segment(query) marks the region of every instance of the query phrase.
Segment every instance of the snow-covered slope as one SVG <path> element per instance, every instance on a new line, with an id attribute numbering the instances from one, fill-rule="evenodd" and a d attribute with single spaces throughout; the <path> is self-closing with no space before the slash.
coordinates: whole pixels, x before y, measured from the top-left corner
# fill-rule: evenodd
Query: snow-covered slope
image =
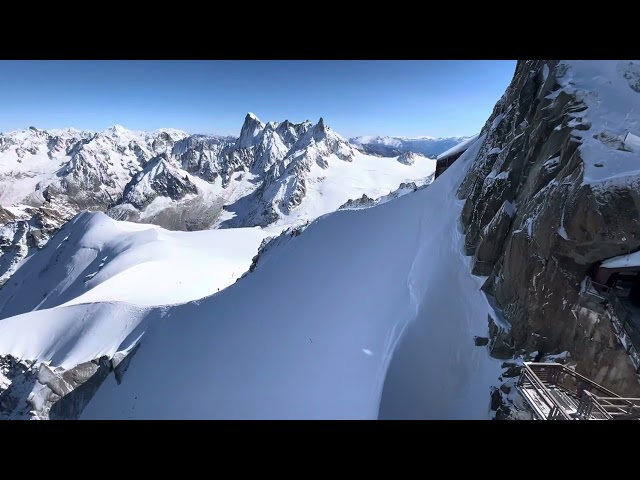
<path id="1" fill-rule="evenodd" d="M 85 410 L 82 418 L 377 418 L 387 370 L 398 345 L 403 357 L 419 361 L 431 374 L 412 377 L 411 382 L 425 382 L 417 392 L 385 392 L 388 417 L 399 411 L 416 418 L 488 418 L 487 393 L 500 368 L 473 344 L 473 335 L 486 335 L 489 307 L 479 289 L 480 282 L 469 275 L 469 260 L 463 256 L 458 221 L 461 206 L 455 199 L 455 189 L 481 142 L 477 143 L 435 185 L 370 209 L 336 212 L 319 220 L 281 246 L 249 276 L 216 295 L 197 302 L 146 313 L 149 329 L 120 386 L 109 377 Z"/>
<path id="2" fill-rule="evenodd" d="M 0 291 L 0 418 L 76 418 L 92 394 L 90 389 L 98 387 L 107 373 L 114 368 L 126 369 L 127 357 L 154 316 L 147 315 L 149 308 L 185 302 L 216 293 L 237 280 L 250 266 L 252 258 L 267 233 L 257 228 L 192 232 L 173 232 L 154 226 L 115 221 L 102 213 L 86 213 L 79 215 L 62 228 L 54 240 L 22 262 L 13 277 Z"/>
<path id="3" fill-rule="evenodd" d="M 142 306 L 155 306 L 187 302 L 212 294 L 232 283 L 246 271 L 261 242 L 268 234 L 257 228 L 200 231 L 196 232 L 171 232 L 156 226 L 116 221 L 101 213 L 86 212 L 78 215 L 63 228 L 45 248 L 27 258 L 5 286 L 0 291 L 0 319 L 35 310 L 43 310 L 64 305 L 111 301 L 124 302 Z"/>
<path id="4" fill-rule="evenodd" d="M 406 152 L 412 152 L 421 154 L 431 158 L 434 158 L 444 151 L 453 147 L 469 137 L 450 137 L 438 138 L 426 137 L 414 138 L 382 136 L 361 136 L 352 138 L 349 141 L 355 148 L 367 154 L 388 157 L 395 157 Z"/>
<path id="5" fill-rule="evenodd" d="M 141 343 L 120 386 L 109 376 L 87 408 L 83 418 L 377 418 L 387 371 L 402 335 L 418 327 L 419 345 L 404 355 L 431 352 L 435 355 L 420 360 L 448 366 L 424 381 L 452 400 L 438 405 L 427 398 L 394 393 L 384 416 L 401 410 L 419 418 L 463 417 L 487 418 L 487 387 L 496 376 L 496 365 L 473 342 L 473 335 L 486 335 L 488 306 L 468 270 L 469 262 L 463 255 L 457 220 L 460 207 L 453 194 L 467 163 L 479 146 L 480 141 L 441 182 L 368 209 L 339 211 L 320 218 L 303 231 L 277 241 L 249 275 L 216 294 L 217 287 L 228 285 L 249 262 L 249 254 L 265 236 L 261 229 L 238 229 L 201 232 L 168 232 L 158 227 L 118 222 L 98 213 L 85 213 L 72 220 L 46 248 L 27 259 L 0 294 L 3 314 L 15 315 L 0 321 L 0 353 L 45 364 L 26 399 L 45 417 L 64 371 L 97 359 L 124 355 Z M 450 279 L 455 288 L 445 293 L 440 278 Z M 211 294 L 215 295 L 181 305 L 169 305 Z M 451 405 L 463 406 L 453 413 Z M 445 380 L 453 374 L 457 382 Z"/>
<path id="6" fill-rule="evenodd" d="M 576 96 L 578 100 L 584 102 L 587 109 L 570 122 L 569 126 L 589 125 L 588 129 L 576 129 L 576 134 L 582 142 L 581 150 L 584 157 L 584 182 L 602 191 L 619 186 L 630 186 L 636 189 L 640 188 L 640 145 L 637 140 L 640 134 L 640 60 L 610 61 L 573 61 L 565 63 L 564 75 L 561 79 L 562 89 L 547 97 L 555 99 L 563 93 Z M 606 104 L 606 111 L 601 107 Z"/>
<path id="7" fill-rule="evenodd" d="M 246 255 L 264 236 L 260 229 L 170 232 L 157 227 L 117 222 L 99 213 L 79 215 L 62 230 L 56 241 L 26 261 L 11 282 L 27 284 L 29 278 L 41 278 L 31 289 L 9 286 L 0 291 L 4 311 L 22 314 L 0 320 L 0 353 L 68 369 L 100 357 L 130 351 L 137 341 L 142 341 L 120 386 L 109 377 L 86 409 L 83 418 L 377 418 L 388 367 L 402 333 L 421 326 L 419 348 L 405 353 L 437 352 L 427 360 L 449 366 L 425 381 L 465 407 L 452 413 L 451 403 L 438 404 L 396 392 L 385 416 L 399 409 L 421 418 L 438 418 L 453 415 L 479 419 L 488 416 L 486 398 L 489 380 L 496 377 L 496 366 L 473 344 L 473 335 L 486 335 L 488 306 L 469 270 L 468 260 L 462 256 L 457 220 L 460 207 L 454 196 L 455 187 L 479 143 L 439 183 L 365 210 L 341 211 L 320 218 L 299 235 L 292 235 L 277 244 L 247 277 L 212 296 L 183 305 L 151 308 L 214 293 L 218 285 L 226 286 L 249 260 Z M 450 278 L 455 289 L 447 294 L 438 290 L 441 278 Z M 215 240 L 220 242 L 223 258 L 210 248 Z M 33 392 L 32 405 L 40 405 L 42 393 Z M 229 261 L 229 249 L 238 251 L 238 261 Z M 458 382 L 444 381 L 454 370 Z"/>

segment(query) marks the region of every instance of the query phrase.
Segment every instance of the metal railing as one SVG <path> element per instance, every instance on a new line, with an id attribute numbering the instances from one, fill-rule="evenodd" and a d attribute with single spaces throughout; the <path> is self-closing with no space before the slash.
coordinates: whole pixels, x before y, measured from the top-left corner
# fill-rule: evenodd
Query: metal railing
<path id="1" fill-rule="evenodd" d="M 598 296 L 604 300 L 606 300 L 607 296 L 610 292 L 611 288 L 605 285 L 596 282 L 591 279 L 592 278 L 587 276 L 585 284 L 585 292 L 593 294 L 597 294 Z"/>
<path id="2" fill-rule="evenodd" d="M 577 413 L 578 418 L 587 419 L 594 418 L 597 419 L 610 419 L 614 418 L 595 400 L 596 396 L 589 392 L 584 392 L 582 400 L 578 406 Z"/>
<path id="3" fill-rule="evenodd" d="M 548 420 L 570 420 L 572 419 L 566 411 L 564 407 L 552 396 L 544 382 L 536 373 L 529 363 L 525 363 L 522 369 L 517 385 L 519 389 L 533 388 L 539 394 L 538 397 L 541 402 L 543 402 L 549 411 L 546 418 Z M 548 371 L 537 369 L 544 379 L 548 380 Z M 556 364 L 543 364 L 548 366 Z"/>
<path id="4" fill-rule="evenodd" d="M 545 363 L 525 362 L 517 385 L 520 390 L 529 388 L 533 388 L 537 394 L 536 398 L 545 404 L 549 412 L 546 417 L 547 420 L 567 419 L 607 419 L 640 417 L 640 398 L 624 398 L 559 363 Z M 570 414 L 551 392 L 551 389 L 557 389 L 563 392 L 575 405 L 575 412 Z"/>
<path id="5" fill-rule="evenodd" d="M 599 397 L 595 396 L 594 401 L 606 412 L 613 417 L 631 416 L 640 415 L 640 399 L 617 397 Z"/>

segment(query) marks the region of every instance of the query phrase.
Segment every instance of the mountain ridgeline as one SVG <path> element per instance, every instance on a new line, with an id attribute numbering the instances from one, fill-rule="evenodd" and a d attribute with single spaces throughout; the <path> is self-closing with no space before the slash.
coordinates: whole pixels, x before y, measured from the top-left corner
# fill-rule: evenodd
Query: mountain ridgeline
<path id="1" fill-rule="evenodd" d="M 70 129 L 45 131 L 34 128 L 0 135 L 0 206 L 25 205 L 37 208 L 48 202 L 67 205 L 75 211 L 89 209 L 105 211 L 115 219 L 155 223 L 170 229 L 194 230 L 219 226 L 266 226 L 289 214 L 303 202 L 311 183 L 321 182 L 333 159 L 351 163 L 360 152 L 361 143 L 352 145 L 326 125 L 322 118 L 315 124 L 309 121 L 295 124 L 288 121 L 263 123 L 250 112 L 246 117 L 238 138 L 209 135 L 192 135 L 173 129 L 163 129 L 153 132 L 134 132 L 117 125 L 100 133 Z M 444 150 L 455 140 L 448 140 L 439 146 Z M 405 149 L 392 156 L 398 156 L 410 150 Z M 313 175 L 311 169 L 320 171 L 320 175 Z M 399 161 L 409 164 L 403 156 Z"/>
<path id="2" fill-rule="evenodd" d="M 263 122 L 249 112 L 244 120 L 239 137 L 208 135 L 190 135 L 177 129 L 162 129 L 152 132 L 136 132 L 117 125 L 101 132 L 64 129 L 46 131 L 31 127 L 26 130 L 0 134 L 0 268 L 0 286 L 8 279 L 21 259 L 34 249 L 39 248 L 68 220 L 83 210 L 102 210 L 114 219 L 155 224 L 173 230 L 198 230 L 217 228 L 303 224 L 365 194 L 376 198 L 390 193 L 407 181 L 423 186 L 433 178 L 433 162 L 421 154 L 405 153 L 394 158 L 383 158 L 364 154 L 327 126 L 321 117 L 317 123 Z"/>
<path id="3" fill-rule="evenodd" d="M 470 137 L 452 137 L 436 138 L 428 137 L 416 138 L 381 136 L 361 136 L 352 138 L 349 141 L 354 147 L 367 154 L 389 157 L 394 157 L 409 152 L 420 154 L 432 158 L 453 147 Z"/>

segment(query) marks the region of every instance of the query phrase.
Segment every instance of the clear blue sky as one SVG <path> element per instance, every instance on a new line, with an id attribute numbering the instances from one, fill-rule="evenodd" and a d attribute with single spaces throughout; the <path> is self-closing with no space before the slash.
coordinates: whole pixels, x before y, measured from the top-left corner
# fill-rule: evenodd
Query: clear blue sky
<path id="1" fill-rule="evenodd" d="M 515 68 L 515 60 L 424 61 L 0 61 L 0 132 L 35 126 L 42 129 L 69 127 L 99 131 L 117 123 L 134 130 L 151 130 L 164 127 L 178 128 L 193 133 L 238 134 L 246 112 L 252 111 L 263 121 L 314 121 L 323 116 L 327 125 L 344 136 L 368 135 L 439 136 L 470 135 L 478 132 L 510 81 Z"/>

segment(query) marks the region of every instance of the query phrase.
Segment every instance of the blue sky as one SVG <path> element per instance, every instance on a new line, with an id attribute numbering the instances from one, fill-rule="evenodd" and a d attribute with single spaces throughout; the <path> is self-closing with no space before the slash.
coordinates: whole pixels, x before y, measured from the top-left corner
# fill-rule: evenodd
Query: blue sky
<path id="1" fill-rule="evenodd" d="M 478 132 L 510 81 L 515 68 L 515 60 L 422 61 L 0 61 L 0 132 L 35 126 L 42 129 L 69 127 L 99 131 L 117 123 L 134 130 L 152 130 L 164 127 L 178 128 L 193 133 L 238 134 L 246 113 L 251 111 L 264 121 L 300 121 L 324 117 L 325 123 L 344 136 L 369 135 L 442 136 L 469 135 Z"/>

